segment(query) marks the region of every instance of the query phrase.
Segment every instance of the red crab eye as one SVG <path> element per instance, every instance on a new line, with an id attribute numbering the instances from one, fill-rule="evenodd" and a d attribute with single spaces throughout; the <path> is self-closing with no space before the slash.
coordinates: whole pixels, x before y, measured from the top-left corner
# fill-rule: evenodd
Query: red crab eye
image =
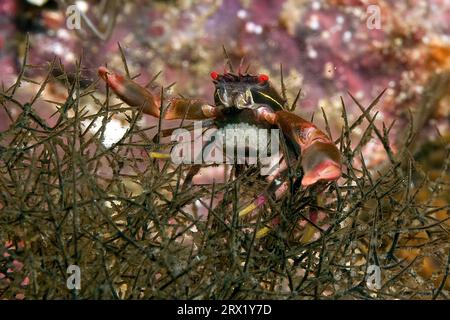
<path id="1" fill-rule="evenodd" d="M 269 77 L 268 76 L 264 74 L 260 74 L 258 78 L 258 81 L 261 83 L 267 82 L 269 79 Z"/>
<path id="2" fill-rule="evenodd" d="M 216 72 L 214 71 L 210 73 L 210 75 L 213 80 L 217 80 L 219 76 L 220 75 Z"/>

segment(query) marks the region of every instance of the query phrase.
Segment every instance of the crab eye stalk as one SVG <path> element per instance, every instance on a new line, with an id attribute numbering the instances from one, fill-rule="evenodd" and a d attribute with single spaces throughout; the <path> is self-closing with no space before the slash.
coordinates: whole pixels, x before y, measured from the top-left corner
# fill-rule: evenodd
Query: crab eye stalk
<path id="1" fill-rule="evenodd" d="M 210 73 L 210 75 L 213 80 L 217 80 L 219 76 L 220 75 L 216 72 L 214 71 Z"/>
<path id="2" fill-rule="evenodd" d="M 264 74 L 260 74 L 258 77 L 258 81 L 261 85 L 262 84 L 266 83 L 269 79 L 268 75 Z"/>

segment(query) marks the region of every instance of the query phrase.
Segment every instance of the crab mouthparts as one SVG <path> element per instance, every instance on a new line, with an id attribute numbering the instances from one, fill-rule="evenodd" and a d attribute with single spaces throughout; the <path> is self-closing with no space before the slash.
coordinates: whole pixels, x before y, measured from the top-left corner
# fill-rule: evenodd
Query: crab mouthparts
<path id="1" fill-rule="evenodd" d="M 239 109 L 243 109 L 250 108 L 250 109 L 254 107 L 254 104 L 252 98 L 248 94 L 240 92 L 239 92 L 235 94 L 234 97 L 233 101 L 235 106 Z"/>

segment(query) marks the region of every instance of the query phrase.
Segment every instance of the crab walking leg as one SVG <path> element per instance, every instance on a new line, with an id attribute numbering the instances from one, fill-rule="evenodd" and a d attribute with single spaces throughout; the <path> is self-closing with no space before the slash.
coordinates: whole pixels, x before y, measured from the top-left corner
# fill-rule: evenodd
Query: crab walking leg
<path id="1" fill-rule="evenodd" d="M 279 200 L 289 188 L 289 182 L 284 179 L 288 171 L 287 166 L 284 161 L 280 167 L 280 170 L 268 177 L 269 185 L 264 193 L 260 195 L 249 205 L 243 209 L 239 213 L 239 217 L 243 218 L 254 210 L 262 206 L 271 198 L 275 200 Z M 255 239 L 258 239 L 266 236 L 275 226 L 279 224 L 279 218 L 274 218 L 263 227 L 256 231 Z"/>
<path id="2" fill-rule="evenodd" d="M 171 154 L 164 153 L 160 152 L 149 152 L 149 157 L 153 159 L 163 160 L 167 160 L 171 159 Z"/>
<path id="3" fill-rule="evenodd" d="M 239 212 L 239 217 L 242 218 L 254 210 L 262 206 L 267 202 L 269 197 L 278 200 L 289 190 L 289 181 L 282 181 L 283 176 L 285 176 L 288 170 L 284 169 L 276 175 L 269 178 L 274 178 L 267 189 L 265 193 L 259 196 L 249 205 Z M 275 218 L 256 231 L 255 239 L 258 239 L 264 237 L 275 227 L 280 223 L 279 218 Z M 305 227 L 303 234 L 300 240 L 301 243 L 305 243 L 309 242 L 317 231 L 317 226 L 314 225 L 308 222 Z M 317 221 L 318 211 L 315 207 L 311 207 L 308 214 L 310 221 L 315 224 Z M 323 200 L 320 191 L 315 197 L 316 205 Z M 315 194 L 314 189 L 319 190 L 324 185 L 321 183 L 314 185 L 316 188 L 308 189 Z"/>
<path id="4" fill-rule="evenodd" d="M 186 189 L 191 187 L 192 185 L 193 178 L 198 174 L 202 167 L 202 165 L 200 164 L 195 164 L 191 166 L 190 166 L 189 170 L 186 176 L 184 182 L 183 180 L 182 190 L 186 190 Z M 213 143 L 214 143 L 214 140 L 209 140 L 203 145 L 201 150 L 200 151 L 198 155 L 197 153 L 194 163 L 201 163 L 202 161 L 205 150 L 207 148 Z"/>
<path id="5" fill-rule="evenodd" d="M 111 72 L 105 67 L 99 67 L 98 72 L 99 76 L 106 82 L 121 100 L 133 107 L 143 108 L 143 113 L 159 118 L 160 114 L 161 98 L 152 93 L 146 88 L 138 84 L 129 78 L 125 76 Z M 211 118 L 216 118 L 220 113 L 219 108 L 210 105 L 202 100 L 197 99 L 175 98 L 167 98 L 167 107 L 163 116 L 165 120 L 183 119 L 192 120 L 201 120 Z"/>
<path id="6" fill-rule="evenodd" d="M 302 238 L 301 236 L 300 243 L 305 244 L 309 242 L 313 238 L 314 234 L 318 231 L 317 227 L 308 222 L 307 223 L 303 231 Z M 309 218 L 311 222 L 315 224 L 317 223 L 319 211 L 315 208 L 310 207 L 312 208 L 309 208 Z M 318 198 L 316 198 L 317 202 Z"/>
<path id="7" fill-rule="evenodd" d="M 240 218 L 243 218 L 254 210 L 262 206 L 267 202 L 269 197 L 278 200 L 284 193 L 288 187 L 288 182 L 286 181 L 283 182 L 285 176 L 287 172 L 287 165 L 285 161 L 283 161 L 278 169 L 265 179 L 269 182 L 269 184 L 265 191 L 261 194 L 251 203 L 247 206 L 240 210 L 238 214 Z"/>

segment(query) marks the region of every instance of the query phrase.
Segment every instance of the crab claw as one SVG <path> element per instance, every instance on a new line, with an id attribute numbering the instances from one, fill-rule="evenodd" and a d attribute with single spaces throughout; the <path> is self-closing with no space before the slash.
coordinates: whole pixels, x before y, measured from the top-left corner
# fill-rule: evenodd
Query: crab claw
<path id="1" fill-rule="evenodd" d="M 292 113 L 285 111 L 279 111 L 275 113 L 275 122 L 279 124 L 283 132 L 290 139 L 298 144 L 301 149 L 302 161 L 302 166 L 304 170 L 304 176 L 302 180 L 302 185 L 306 187 L 310 186 L 320 181 L 332 181 L 337 180 L 342 174 L 341 165 L 340 153 L 335 144 L 331 141 L 327 135 L 320 130 L 313 124 L 303 119 Z"/>
<path id="2" fill-rule="evenodd" d="M 247 206 L 238 213 L 239 217 L 239 218 L 243 218 L 254 210 L 264 205 L 267 201 L 267 197 L 264 195 L 260 195 L 249 205 Z M 277 218 L 267 225 L 261 228 L 256 231 L 255 238 L 258 239 L 262 238 L 269 234 L 269 233 L 273 228 L 275 225 L 279 224 L 279 219 Z"/>
<path id="3" fill-rule="evenodd" d="M 333 181 L 338 179 L 341 175 L 341 168 L 339 150 L 332 144 L 319 141 L 311 144 L 308 148 L 303 151 L 302 160 L 302 164 L 304 171 L 304 175 L 302 181 L 302 185 L 305 187 L 310 186 L 320 181 Z"/>
<path id="4" fill-rule="evenodd" d="M 142 107 L 144 113 L 157 117 L 160 115 L 160 99 L 153 95 L 149 90 L 133 81 L 129 78 L 122 75 L 111 72 L 104 66 L 98 68 L 98 74 L 111 88 L 115 92 L 118 97 L 132 107 Z"/>

